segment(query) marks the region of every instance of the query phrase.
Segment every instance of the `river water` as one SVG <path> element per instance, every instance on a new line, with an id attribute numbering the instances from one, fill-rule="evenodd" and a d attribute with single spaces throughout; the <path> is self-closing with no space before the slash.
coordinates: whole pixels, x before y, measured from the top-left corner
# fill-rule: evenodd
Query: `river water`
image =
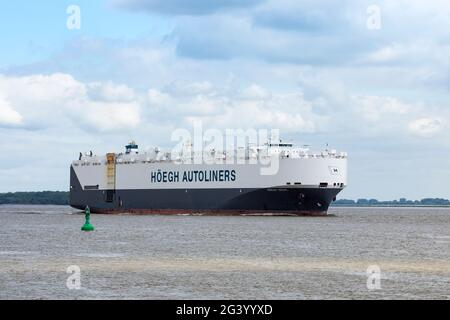
<path id="1" fill-rule="evenodd" d="M 332 217 L 248 217 L 100 215 L 92 215 L 90 220 L 97 230 L 90 233 L 79 231 L 84 222 L 84 215 L 70 207 L 58 206 L 0 206 L 0 299 L 450 299 L 450 208 L 331 208 Z M 77 290 L 78 273 L 81 284 Z M 376 273 L 367 273 L 368 268 Z"/>

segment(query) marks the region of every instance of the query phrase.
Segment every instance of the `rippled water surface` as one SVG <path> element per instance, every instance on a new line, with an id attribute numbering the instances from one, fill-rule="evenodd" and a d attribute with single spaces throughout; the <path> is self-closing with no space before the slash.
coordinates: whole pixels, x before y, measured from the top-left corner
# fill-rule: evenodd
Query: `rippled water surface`
<path id="1" fill-rule="evenodd" d="M 231 217 L 173 216 L 91 215 L 91 221 L 97 231 L 90 233 L 81 232 L 80 228 L 84 222 L 84 215 L 68 207 L 54 206 L 0 206 L 0 299 L 232 299 L 450 299 L 450 208 L 332 208 L 333 217 Z M 81 290 L 69 290 L 65 284 L 69 275 L 67 268 L 73 265 L 79 266 L 81 273 Z M 367 289 L 367 267 L 377 265 L 381 271 L 380 289 L 372 290 Z"/>

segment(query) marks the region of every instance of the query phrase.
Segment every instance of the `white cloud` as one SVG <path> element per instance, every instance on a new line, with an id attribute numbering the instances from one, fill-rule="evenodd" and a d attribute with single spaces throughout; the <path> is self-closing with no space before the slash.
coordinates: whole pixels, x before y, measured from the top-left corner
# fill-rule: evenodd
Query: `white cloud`
<path id="1" fill-rule="evenodd" d="M 401 47 L 397 44 L 391 44 L 393 45 L 386 46 L 380 49 L 375 50 L 374 52 L 370 52 L 365 60 L 370 63 L 370 62 L 379 63 L 383 63 L 390 62 L 399 58 L 404 52 L 403 48 Z"/>
<path id="2" fill-rule="evenodd" d="M 133 91 L 125 85 L 116 85 L 112 83 L 83 83 L 74 79 L 71 75 L 58 73 L 49 75 L 35 75 L 19 77 L 0 76 L 0 96 L 5 97 L 0 100 L 1 122 L 8 124 L 21 124 L 23 128 L 42 128 L 51 127 L 82 126 L 95 131 L 112 131 L 136 127 L 140 121 L 140 105 Z"/>
<path id="3" fill-rule="evenodd" d="M 253 128 L 261 128 L 280 129 L 283 133 L 292 132 L 314 132 L 320 128 L 326 119 L 317 114 L 312 111 L 311 104 L 304 100 L 302 94 L 273 94 L 264 89 L 262 90 L 268 93 L 262 96 L 258 95 L 252 98 L 247 95 L 242 96 L 238 95 L 231 97 L 216 97 L 211 100 L 212 105 L 220 106 L 220 114 L 200 114 L 196 115 L 189 114 L 185 117 L 185 121 L 190 124 L 195 120 L 202 120 L 204 124 L 210 127 L 222 129 L 229 128 L 240 128 L 244 129 Z"/>
<path id="4" fill-rule="evenodd" d="M 151 113 L 160 119 L 172 123 L 176 123 L 180 126 L 189 126 L 195 121 L 202 120 L 205 126 L 218 129 L 235 128 L 256 128 L 260 127 L 273 128 L 279 128 L 285 131 L 304 132 L 314 132 L 319 127 L 318 123 L 324 120 L 321 116 L 313 113 L 310 103 L 304 100 L 303 95 L 297 93 L 279 94 L 273 94 L 267 89 L 257 84 L 253 84 L 242 89 L 239 87 L 235 88 L 227 86 L 217 86 L 205 81 L 191 83 L 183 82 L 172 83 L 163 87 L 162 89 L 152 88 L 147 93 Z"/>
<path id="5" fill-rule="evenodd" d="M 176 122 L 181 120 L 188 115 L 193 116 L 198 115 L 219 114 L 226 102 L 224 97 L 218 95 L 214 86 L 210 83 L 206 81 L 194 82 L 187 82 L 177 81 L 169 84 L 165 85 L 160 89 L 152 88 L 147 91 L 147 97 L 149 104 L 153 111 L 154 116 L 158 116 L 172 122 Z"/>
<path id="6" fill-rule="evenodd" d="M 171 99 L 170 95 L 164 93 L 157 89 L 149 89 L 147 93 L 148 99 L 149 102 L 151 106 L 161 106 L 166 105 L 170 103 Z"/>
<path id="7" fill-rule="evenodd" d="M 123 84 L 116 85 L 110 81 L 104 83 L 98 82 L 87 84 L 88 93 L 89 97 L 96 100 L 114 102 L 128 102 L 132 101 L 136 99 L 136 95 L 134 90 Z"/>
<path id="8" fill-rule="evenodd" d="M 176 80 L 169 84 L 164 87 L 164 91 L 170 94 L 175 95 L 179 97 L 184 96 L 188 97 L 202 94 L 203 95 L 209 95 L 214 94 L 214 86 L 210 82 L 206 81 L 196 81 L 192 82 Z"/>
<path id="9" fill-rule="evenodd" d="M 444 126 L 443 120 L 439 118 L 422 118 L 409 122 L 409 129 L 411 133 L 417 136 L 422 137 L 428 138 L 434 136 L 442 130 Z"/>
<path id="10" fill-rule="evenodd" d="M 140 106 L 135 102 L 125 103 L 113 102 L 82 101 L 70 105 L 70 117 L 76 121 L 81 121 L 81 124 L 94 131 L 111 131 L 134 128 L 138 126 L 140 122 Z"/>
<path id="11" fill-rule="evenodd" d="M 278 128 L 287 133 L 337 133 L 341 135 L 347 131 L 351 134 L 367 134 L 373 137 L 384 137 L 394 134 L 397 139 L 407 139 L 410 133 L 409 122 L 421 117 L 429 111 L 429 105 L 419 102 L 412 102 L 395 97 L 378 95 L 352 95 L 350 90 L 337 81 L 320 73 L 305 73 L 300 76 L 300 91 L 294 89 L 285 93 L 274 92 L 263 86 L 255 83 L 245 86 L 216 86 L 209 82 L 190 83 L 188 82 L 164 85 L 160 88 L 151 88 L 147 93 L 148 105 L 147 112 L 160 121 L 181 126 L 190 126 L 194 121 L 201 120 L 207 126 L 220 129 L 229 128 Z M 193 90 L 200 86 L 205 90 Z M 202 87 L 201 83 L 209 84 Z"/>
<path id="12" fill-rule="evenodd" d="M 265 99 L 270 98 L 271 94 L 269 91 L 260 86 L 256 84 L 253 84 L 243 90 L 242 91 L 241 96 L 245 99 Z"/>
<path id="13" fill-rule="evenodd" d="M 389 117 L 397 115 L 404 115 L 412 111 L 413 107 L 410 105 L 396 98 L 391 97 L 371 96 L 359 96 L 355 98 L 355 102 L 357 110 L 362 116 L 365 120 L 372 121 L 385 121 L 385 117 Z"/>
<path id="14" fill-rule="evenodd" d="M 0 126 L 4 125 L 7 126 L 16 126 L 22 124 L 23 119 L 22 115 L 13 109 L 10 104 L 5 98 L 0 95 Z"/>

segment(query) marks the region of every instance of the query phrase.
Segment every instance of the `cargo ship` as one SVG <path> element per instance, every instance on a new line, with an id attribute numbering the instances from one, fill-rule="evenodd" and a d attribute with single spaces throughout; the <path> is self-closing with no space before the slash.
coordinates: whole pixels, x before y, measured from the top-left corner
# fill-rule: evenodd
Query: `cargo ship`
<path id="1" fill-rule="evenodd" d="M 255 145 L 229 151 L 202 151 L 196 154 L 191 144 L 179 152 L 163 152 L 157 146 L 140 153 L 138 145 L 134 142 L 127 144 L 124 152 L 97 156 L 91 152 L 82 154 L 70 165 L 70 206 L 83 210 L 87 205 L 95 213 L 171 214 L 218 215 L 327 215 L 330 203 L 335 200 L 338 193 L 347 186 L 347 153 L 329 149 L 316 153 L 310 152 L 309 147 L 296 147 L 291 143 L 278 142 L 274 143 L 269 141 L 261 145 Z"/>

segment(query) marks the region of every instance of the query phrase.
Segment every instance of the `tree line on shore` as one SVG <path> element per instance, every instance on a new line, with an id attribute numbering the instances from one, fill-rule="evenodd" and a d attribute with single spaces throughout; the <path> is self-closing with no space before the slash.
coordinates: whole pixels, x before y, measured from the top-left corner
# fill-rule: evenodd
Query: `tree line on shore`
<path id="1" fill-rule="evenodd" d="M 426 198 L 419 200 L 409 200 L 405 198 L 401 198 L 397 200 L 382 201 L 375 199 L 360 199 L 356 200 L 343 199 L 339 199 L 334 202 L 333 201 L 333 205 L 351 206 L 450 206 L 450 200 L 441 198 Z"/>
<path id="2" fill-rule="evenodd" d="M 41 192 L 20 192 L 0 193 L 0 204 L 31 204 L 54 205 L 69 205 L 69 192 L 59 191 L 43 191 Z"/>
<path id="3" fill-rule="evenodd" d="M 61 191 L 43 191 L 41 192 L 20 192 L 0 193 L 0 204 L 20 204 L 65 205 L 69 205 L 69 192 Z M 450 200 L 441 198 L 426 198 L 419 200 L 409 200 L 405 198 L 401 198 L 397 200 L 382 201 L 375 199 L 359 199 L 357 200 L 341 199 L 336 200 L 332 205 L 339 206 L 450 206 Z"/>

